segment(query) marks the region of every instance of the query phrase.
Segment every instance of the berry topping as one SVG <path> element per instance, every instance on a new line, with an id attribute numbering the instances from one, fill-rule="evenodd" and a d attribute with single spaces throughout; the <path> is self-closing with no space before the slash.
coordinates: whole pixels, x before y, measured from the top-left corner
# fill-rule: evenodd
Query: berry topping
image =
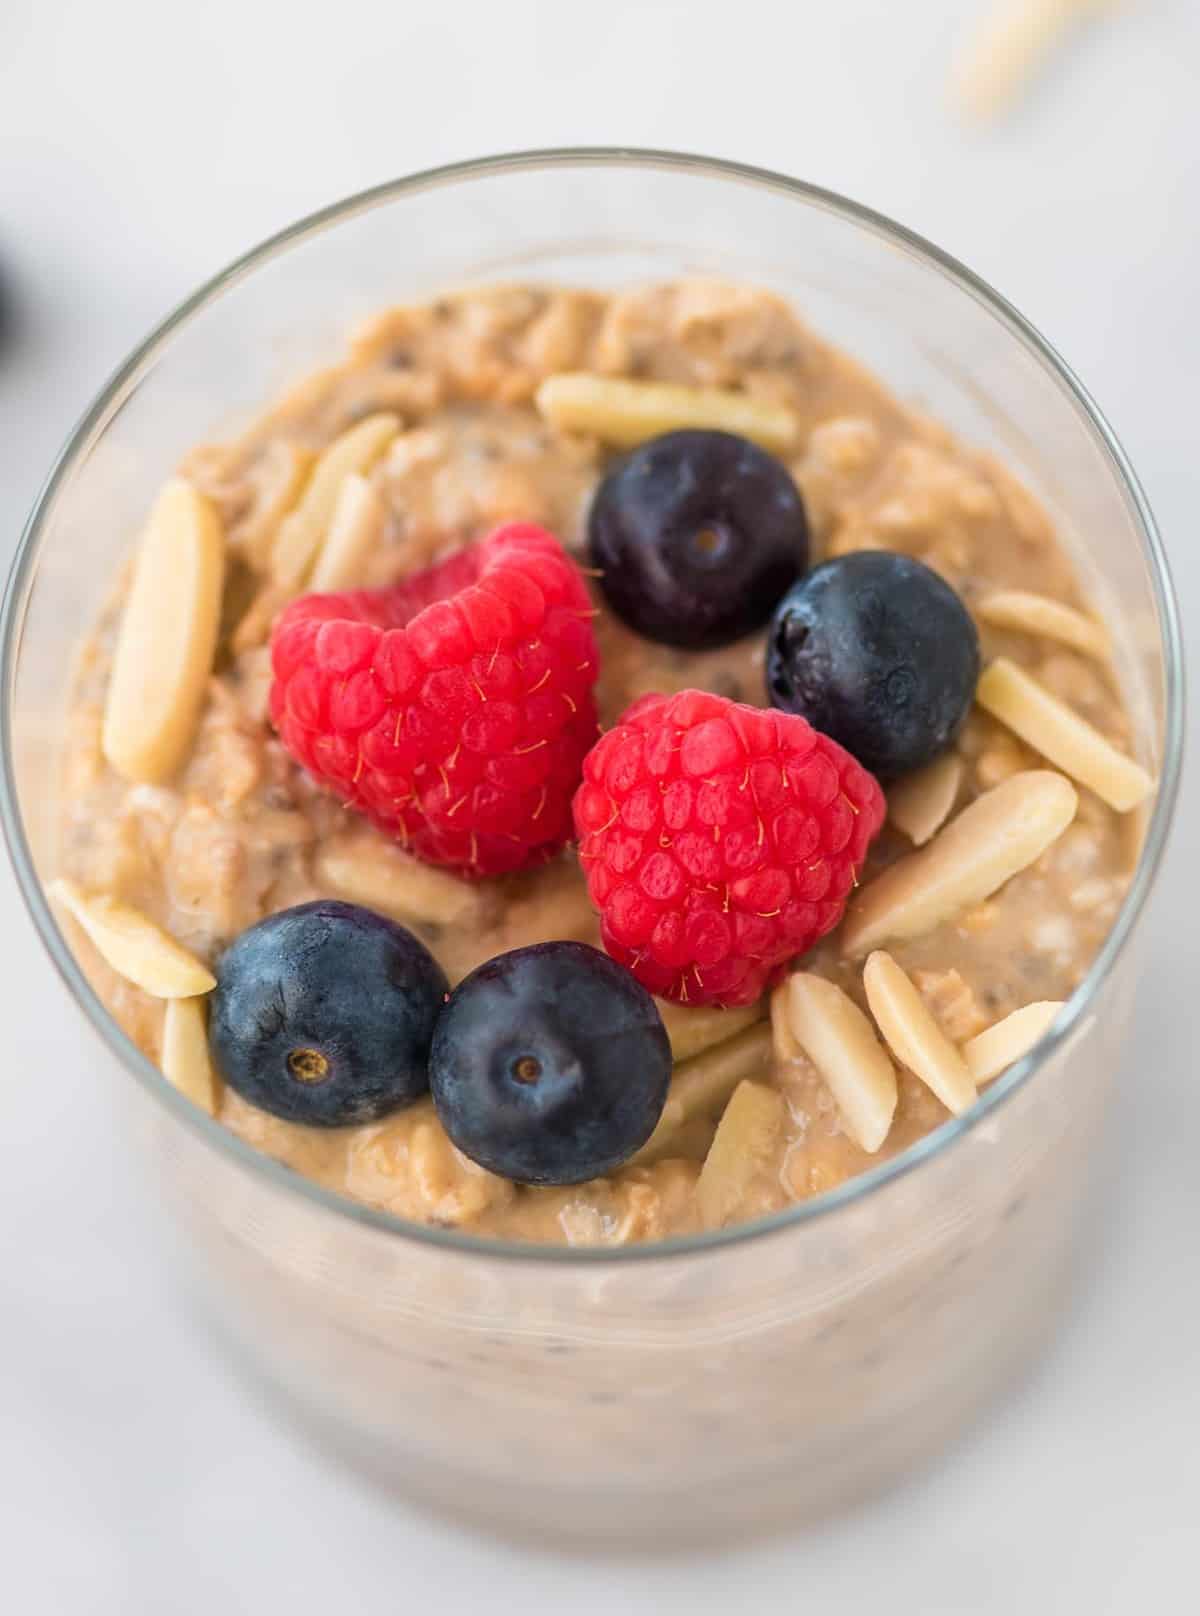
<path id="1" fill-rule="evenodd" d="M 939 575 L 917 560 L 886 551 L 859 551 L 823 563 L 795 585 L 777 607 L 770 635 L 767 670 L 768 695 L 776 707 L 798 714 L 842 744 L 882 779 L 888 780 L 926 764 L 950 744 L 969 711 L 980 671 L 979 635 L 961 599 Z"/>
<path id="2" fill-rule="evenodd" d="M 589 518 L 590 557 L 601 572 L 601 589 L 614 612 L 636 632 L 652 640 L 689 649 L 709 649 L 728 644 L 765 624 L 779 599 L 807 564 L 808 528 L 801 497 L 785 466 L 747 439 L 715 430 L 682 430 L 661 435 L 628 454 L 609 471 L 596 492 Z"/>
<path id="3" fill-rule="evenodd" d="M 581 575 L 552 535 L 530 524 L 511 524 L 429 570 L 388 589 L 300 597 L 284 611 L 273 630 L 271 714 L 290 754 L 315 777 L 417 856 L 472 878 L 498 874 L 545 862 L 571 838 L 570 802 L 583 758 L 597 731 L 593 691 L 598 665 L 590 601 Z"/>
<path id="4" fill-rule="evenodd" d="M 494 1173 L 527 1184 L 574 1184 L 600 1175 L 623 1163 L 649 1138 L 664 1108 L 672 1065 L 669 1039 L 652 998 L 630 974 L 592 946 L 558 940 L 518 949 L 494 958 L 470 974 L 452 994 L 437 1025 L 430 1060 L 430 1083 L 434 1104 L 448 1135 L 462 1152 Z"/>
<path id="5" fill-rule="evenodd" d="M 882 825 L 886 806 L 878 783 L 845 750 L 800 718 L 691 689 L 670 697 L 651 695 L 634 704 L 589 753 L 573 811 L 590 894 L 601 915 L 604 946 L 653 993 L 684 1003 L 747 1004 L 776 982 L 788 960 L 803 953 L 838 923 L 870 842 Z"/>
<path id="6" fill-rule="evenodd" d="M 428 1087 L 427 1062 L 434 1025 L 447 991 L 447 978 L 423 944 L 406 929 L 368 909 L 332 900 L 321 900 L 274 913 L 239 936 L 219 961 L 209 1020 L 209 1039 L 215 1063 L 226 1082 L 249 1102 L 287 1121 L 321 1127 L 372 1121 L 417 1099 Z"/>

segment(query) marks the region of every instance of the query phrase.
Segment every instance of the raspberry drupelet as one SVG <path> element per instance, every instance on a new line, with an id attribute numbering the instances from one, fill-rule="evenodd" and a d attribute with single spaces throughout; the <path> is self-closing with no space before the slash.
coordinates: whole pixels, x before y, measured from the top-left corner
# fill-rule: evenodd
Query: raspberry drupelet
<path id="1" fill-rule="evenodd" d="M 635 703 L 589 752 L 573 812 L 591 899 L 601 914 L 604 947 L 655 994 L 683 1003 L 735 1006 L 753 1002 L 781 976 L 788 961 L 803 954 L 838 923 L 869 846 L 884 821 L 885 801 L 878 783 L 843 748 L 796 716 L 752 707 L 690 689 L 673 696 L 650 695 Z"/>
<path id="2" fill-rule="evenodd" d="M 281 614 L 272 634 L 271 716 L 290 755 L 321 783 L 420 858 L 476 879 L 542 864 L 571 839 L 571 796 L 579 782 L 582 760 L 598 734 L 593 689 L 599 667 L 590 600 L 582 576 L 553 535 L 531 524 L 513 523 L 421 574 L 386 589 L 300 597 Z"/>

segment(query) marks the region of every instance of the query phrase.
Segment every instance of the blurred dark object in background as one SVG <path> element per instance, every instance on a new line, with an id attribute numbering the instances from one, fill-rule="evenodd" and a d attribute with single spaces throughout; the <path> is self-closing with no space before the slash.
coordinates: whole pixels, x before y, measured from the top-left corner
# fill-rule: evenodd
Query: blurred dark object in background
<path id="1" fill-rule="evenodd" d="M 4 356 L 14 334 L 15 318 L 15 307 L 11 276 L 4 259 L 0 256 L 0 359 Z"/>

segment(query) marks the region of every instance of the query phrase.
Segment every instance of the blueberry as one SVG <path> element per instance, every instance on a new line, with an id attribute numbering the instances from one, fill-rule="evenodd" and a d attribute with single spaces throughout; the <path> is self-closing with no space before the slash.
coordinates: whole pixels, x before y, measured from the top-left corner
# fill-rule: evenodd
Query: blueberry
<path id="1" fill-rule="evenodd" d="M 417 1099 L 428 1087 L 427 1062 L 434 1026 L 449 987 L 443 972 L 423 944 L 403 927 L 366 908 L 322 899 L 275 913 L 240 935 L 219 961 L 209 1020 L 209 1039 L 216 1065 L 227 1083 L 252 1104 L 288 1121 L 322 1127 L 372 1121 Z"/>
<path id="2" fill-rule="evenodd" d="M 980 667 L 978 633 L 961 599 L 937 573 L 912 558 L 885 551 L 859 551 L 823 563 L 794 586 L 777 607 L 770 633 L 767 666 L 768 695 L 776 707 L 799 714 L 850 751 L 863 766 L 887 781 L 929 762 L 953 740 L 971 705 Z"/>
<path id="3" fill-rule="evenodd" d="M 496 957 L 475 970 L 455 989 L 437 1025 L 430 1060 L 430 1083 L 435 1106 L 448 1135 L 464 1154 L 499 1175 L 527 1184 L 573 1184 L 601 1175 L 627 1160 L 650 1136 L 664 1108 L 672 1062 L 669 1041 L 653 998 L 623 967 L 587 944 L 559 941 L 526 947 Z"/>
<path id="4" fill-rule="evenodd" d="M 644 638 L 697 651 L 726 645 L 766 624 L 776 603 L 808 563 L 808 524 L 799 491 L 785 467 L 755 444 L 727 432 L 683 429 L 650 440 L 616 463 L 601 482 L 591 506 L 588 528 L 591 559 L 601 574 L 600 587 L 614 613 Z"/>

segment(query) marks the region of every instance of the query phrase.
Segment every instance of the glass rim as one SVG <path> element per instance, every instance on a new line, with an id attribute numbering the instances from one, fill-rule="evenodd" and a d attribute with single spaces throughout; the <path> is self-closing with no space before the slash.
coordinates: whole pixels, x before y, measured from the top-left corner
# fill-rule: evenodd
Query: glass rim
<path id="1" fill-rule="evenodd" d="M 207 280 L 160 321 L 106 381 L 61 448 L 35 500 L 14 554 L 0 611 L 0 816 L 22 899 L 52 962 L 84 1015 L 118 1061 L 170 1115 L 233 1163 L 323 1211 L 399 1239 L 471 1258 L 589 1267 L 704 1254 L 823 1222 L 939 1157 L 997 1113 L 1062 1046 L 1092 1006 L 1126 947 L 1153 887 L 1169 835 L 1179 787 L 1183 748 L 1184 680 L 1181 629 L 1168 563 L 1148 500 L 1114 432 L 1083 384 L 1048 341 L 1010 303 L 953 256 L 889 217 L 828 189 L 760 167 L 688 153 L 623 146 L 524 150 L 446 164 L 375 185 L 310 213 L 260 242 Z M 27 841 L 17 794 L 12 745 L 12 707 L 25 615 L 45 519 L 71 470 L 176 331 L 238 281 L 291 247 L 372 208 L 421 191 L 522 170 L 608 166 L 686 173 L 774 192 L 832 214 L 915 257 L 985 308 L 1058 384 L 1087 426 L 1130 506 L 1150 570 L 1164 661 L 1165 702 L 1163 759 L 1154 805 L 1132 882 L 1111 928 L 1087 973 L 1046 1032 L 1028 1052 L 985 1090 L 967 1114 L 947 1121 L 897 1155 L 825 1193 L 762 1218 L 715 1231 L 620 1247 L 565 1247 L 505 1240 L 423 1225 L 352 1200 L 263 1154 L 183 1097 L 120 1029 L 79 967 L 50 908 Z"/>

